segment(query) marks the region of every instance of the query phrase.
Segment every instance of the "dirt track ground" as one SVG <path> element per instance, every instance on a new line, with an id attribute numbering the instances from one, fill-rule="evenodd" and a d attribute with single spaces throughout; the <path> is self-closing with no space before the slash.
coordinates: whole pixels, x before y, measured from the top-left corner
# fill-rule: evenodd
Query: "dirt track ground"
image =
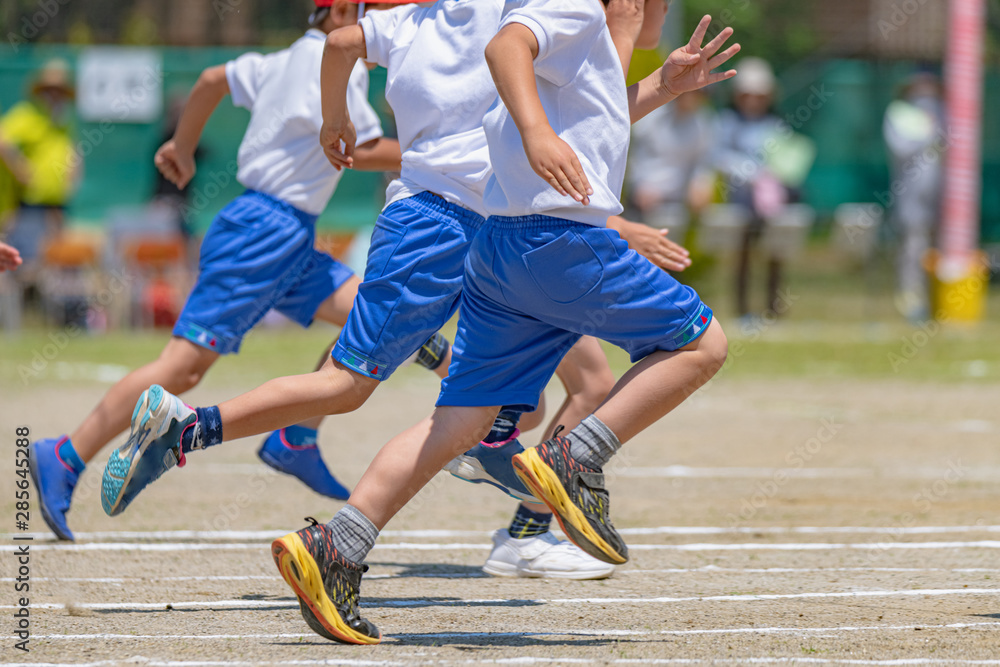
<path id="1" fill-rule="evenodd" d="M 89 663 L 129 661 L 149 665 L 326 664 L 627 664 L 635 661 L 744 663 L 1000 664 L 1000 522 L 996 515 L 1000 461 L 997 386 L 832 380 L 726 380 L 717 381 L 628 447 L 612 484 L 613 514 L 630 543 L 633 559 L 606 582 L 549 582 L 491 579 L 480 572 L 492 530 L 506 524 L 514 505 L 498 493 L 439 476 L 388 528 L 370 559 L 371 571 L 362 588 L 365 614 L 383 629 L 384 643 L 374 648 L 333 645 L 310 633 L 269 558 L 268 539 L 300 525 L 307 514 L 325 520 L 339 506 L 256 464 L 255 442 L 243 441 L 190 457 L 188 467 L 170 472 L 116 520 L 102 514 L 97 488 L 104 460 L 87 470 L 70 519 L 80 538 L 75 546 L 53 543 L 38 515 L 32 516 L 32 641 L 29 655 L 12 650 L 13 543 L 7 534 L 0 545 L 2 662 Z M 326 422 L 321 438 L 324 454 L 345 482 L 355 483 L 379 444 L 426 413 L 434 397 L 432 379 L 411 374 L 382 388 L 381 395 L 359 413 Z M 50 385 L 5 395 L 0 430 L 4 531 L 13 518 L 11 464 L 14 425 L 28 423 L 35 438 L 71 429 L 106 385 L 94 384 L 55 389 Z M 190 402 L 216 402 L 240 387 L 193 391 Z"/>

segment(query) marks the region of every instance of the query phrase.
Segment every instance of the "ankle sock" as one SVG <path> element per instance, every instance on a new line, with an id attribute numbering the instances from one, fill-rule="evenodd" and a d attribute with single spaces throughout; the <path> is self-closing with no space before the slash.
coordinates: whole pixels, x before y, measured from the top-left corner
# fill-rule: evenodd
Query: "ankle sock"
<path id="1" fill-rule="evenodd" d="M 196 450 L 203 449 L 220 444 L 222 440 L 222 425 L 220 413 L 217 406 L 212 406 L 205 408 L 195 408 L 197 419 L 195 423 L 185 429 L 181 436 L 181 449 L 184 454 Z"/>
<path id="2" fill-rule="evenodd" d="M 441 364 L 447 354 L 450 344 L 447 338 L 438 332 L 435 332 L 424 344 L 418 352 L 416 363 L 421 366 L 430 370 L 436 370 Z"/>
<path id="3" fill-rule="evenodd" d="M 318 436 L 318 430 L 297 425 L 293 425 L 283 429 L 285 442 L 289 445 L 297 447 L 306 447 L 316 445 Z"/>
<path id="4" fill-rule="evenodd" d="M 527 509 L 524 505 L 520 505 L 508 529 L 509 535 L 513 538 L 522 539 L 539 535 L 547 532 L 550 528 L 552 517 L 552 513 L 537 513 Z"/>
<path id="5" fill-rule="evenodd" d="M 358 509 L 350 505 L 346 505 L 326 524 L 332 532 L 332 539 L 337 550 L 346 558 L 354 563 L 361 564 L 375 544 L 379 531 L 369 519 Z"/>
<path id="6" fill-rule="evenodd" d="M 62 442 L 58 443 L 56 448 L 58 456 L 66 466 L 68 466 L 74 472 L 78 474 L 82 473 L 86 466 L 75 450 L 68 436 Z"/>
<path id="7" fill-rule="evenodd" d="M 602 422 L 595 415 L 590 415 L 569 433 L 567 437 L 570 442 L 570 453 L 573 458 L 584 465 L 593 469 L 601 469 L 611 459 L 621 446 L 617 436 Z"/>
<path id="8" fill-rule="evenodd" d="M 517 407 L 502 407 L 495 420 L 493 426 L 490 432 L 483 441 L 486 444 L 490 444 L 503 442 L 511 438 L 517 429 L 518 422 L 523 411 Z"/>

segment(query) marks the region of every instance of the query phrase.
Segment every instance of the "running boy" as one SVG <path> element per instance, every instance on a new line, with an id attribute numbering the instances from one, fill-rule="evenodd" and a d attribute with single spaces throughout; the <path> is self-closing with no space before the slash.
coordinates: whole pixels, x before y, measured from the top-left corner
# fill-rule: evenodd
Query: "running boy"
<path id="1" fill-rule="evenodd" d="M 152 383 L 159 383 L 180 394 L 196 386 L 220 355 L 237 353 L 244 336 L 272 307 L 305 327 L 317 318 L 343 326 L 360 282 L 346 266 L 313 248 L 316 216 L 327 206 L 341 175 L 328 163 L 317 141 L 321 122 L 319 72 L 325 33 L 356 22 L 356 6 L 345 0 L 316 0 L 316 10 L 310 19 L 312 28 L 289 48 L 269 55 L 248 53 L 226 64 L 205 69 L 192 91 L 173 138 L 158 150 L 154 164 L 168 179 L 184 188 L 195 174 L 194 151 L 207 120 L 223 97 L 229 93 L 235 105 L 250 109 L 250 121 L 239 150 L 237 179 L 248 190 L 224 208 L 213 221 L 202 245 L 198 280 L 160 357 L 117 382 L 72 435 L 36 441 L 30 448 L 32 474 L 46 523 L 60 539 L 73 540 L 66 518 L 74 488 L 87 462 L 127 425 L 137 396 Z M 270 436 L 258 454 L 272 467 L 295 475 L 321 494 L 344 499 L 350 493 L 331 476 L 315 447 L 315 430 L 294 427 Z M 368 79 L 364 65 L 353 65 L 348 97 L 358 128 L 357 168 L 389 171 L 398 168 L 400 153 L 396 141 L 383 139 L 378 117 L 367 101 Z"/>
<path id="2" fill-rule="evenodd" d="M 522 479 L 557 515 L 566 533 L 587 553 L 611 563 L 626 562 L 628 550 L 611 524 L 602 468 L 621 445 L 681 403 L 721 367 L 728 351 L 725 334 L 696 294 L 629 249 L 616 234 L 603 228 L 609 215 L 617 214 L 630 123 L 680 94 L 732 77 L 736 72 L 710 73 L 738 52 L 737 44 L 719 53 L 732 31 L 728 29 L 702 47 L 711 18 L 704 17 L 688 45 L 673 52 L 658 71 L 628 89 L 598 0 L 520 0 L 507 2 L 500 30 L 485 53 L 503 103 L 492 109 L 485 124 L 494 171 L 486 190 L 486 205 L 491 216 L 470 247 L 455 355 L 433 415 L 384 445 L 342 510 L 327 525 L 315 524 L 272 543 L 273 560 L 299 599 L 304 619 L 321 636 L 351 643 L 378 643 L 381 633 L 357 612 L 363 562 L 383 526 L 449 459 L 484 436 L 502 404 L 534 404 L 562 355 L 586 328 L 629 351 L 636 364 L 617 384 L 604 404 L 565 437 L 557 436 L 513 458 Z"/>

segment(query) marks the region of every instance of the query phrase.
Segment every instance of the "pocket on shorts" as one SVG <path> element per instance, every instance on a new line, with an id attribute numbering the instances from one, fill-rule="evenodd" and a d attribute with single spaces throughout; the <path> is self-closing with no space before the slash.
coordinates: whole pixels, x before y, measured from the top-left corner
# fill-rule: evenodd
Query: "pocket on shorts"
<path id="1" fill-rule="evenodd" d="M 602 279 L 604 267 L 594 250 L 578 233 L 569 231 L 541 247 L 525 253 L 523 259 L 527 270 L 538 289 L 555 303 L 569 304 L 583 297 L 595 288 Z"/>
<path id="2" fill-rule="evenodd" d="M 406 232 L 406 225 L 380 214 L 376 222 L 372 237 L 364 275 L 365 280 L 372 280 L 383 276 Z"/>

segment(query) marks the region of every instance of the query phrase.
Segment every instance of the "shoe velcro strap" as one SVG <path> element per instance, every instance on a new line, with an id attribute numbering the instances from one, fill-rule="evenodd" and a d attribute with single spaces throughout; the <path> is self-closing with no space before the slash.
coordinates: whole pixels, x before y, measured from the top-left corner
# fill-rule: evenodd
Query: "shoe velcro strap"
<path id="1" fill-rule="evenodd" d="M 603 473 L 589 472 L 579 472 L 576 473 L 585 486 L 591 489 L 598 490 L 605 490 L 605 478 Z"/>

